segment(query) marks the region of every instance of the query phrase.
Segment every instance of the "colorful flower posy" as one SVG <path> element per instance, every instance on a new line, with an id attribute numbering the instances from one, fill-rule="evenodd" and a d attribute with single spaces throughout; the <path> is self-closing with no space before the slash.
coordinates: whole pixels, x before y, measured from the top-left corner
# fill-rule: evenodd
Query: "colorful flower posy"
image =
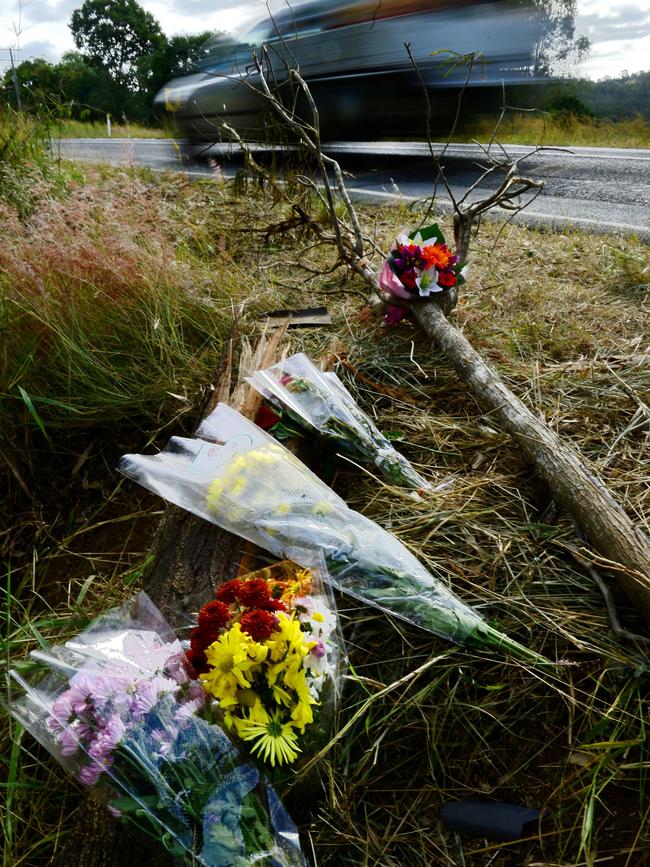
<path id="1" fill-rule="evenodd" d="M 392 296 L 403 301 L 411 301 L 419 297 L 426 297 L 464 282 L 457 256 L 450 250 L 438 225 L 432 224 L 409 233 L 400 235 L 385 262 L 379 277 L 380 286 Z M 387 324 L 397 324 L 406 314 L 405 308 L 390 304 L 386 318 Z"/>
<path id="2" fill-rule="evenodd" d="M 336 626 L 336 618 L 323 595 L 317 592 L 312 572 L 286 561 L 242 579 L 234 579 L 217 588 L 216 599 L 200 609 L 197 627 L 191 633 L 187 661 L 199 676 L 207 693 L 218 701 L 228 728 L 251 745 L 251 753 L 272 766 L 294 762 L 301 751 L 299 737 L 311 723 L 324 685 L 333 675 L 331 635 Z"/>

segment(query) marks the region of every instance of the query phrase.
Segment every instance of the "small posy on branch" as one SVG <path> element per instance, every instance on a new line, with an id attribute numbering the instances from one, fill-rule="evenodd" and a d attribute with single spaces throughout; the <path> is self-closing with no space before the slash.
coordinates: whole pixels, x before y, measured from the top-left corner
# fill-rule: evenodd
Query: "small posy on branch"
<path id="1" fill-rule="evenodd" d="M 344 175 L 337 161 L 322 152 L 318 111 L 308 87 L 298 70 L 290 69 L 289 76 L 302 91 L 312 112 L 311 124 L 283 105 L 270 88 L 258 58 L 254 59 L 263 95 L 280 119 L 295 136 L 303 150 L 314 158 L 319 180 L 303 177 L 302 181 L 325 207 L 332 231 L 304 212 L 304 224 L 313 230 L 321 244 L 332 244 L 339 254 L 333 270 L 344 265 L 360 276 L 385 304 L 406 306 L 415 320 L 443 354 L 485 410 L 514 439 L 550 489 L 555 499 L 571 514 L 590 545 L 611 564 L 609 568 L 646 621 L 650 625 L 650 538 L 637 527 L 578 450 L 549 428 L 508 388 L 496 370 L 473 348 L 461 331 L 446 318 L 457 304 L 457 285 L 451 285 L 425 297 L 401 298 L 387 289 L 382 277 L 395 270 L 395 258 L 383 253 L 380 273 L 370 265 L 369 257 L 381 251 L 365 236 L 345 185 Z M 491 141 L 483 150 L 486 163 L 482 176 L 457 200 L 449 190 L 452 207 L 457 260 L 453 267 L 461 270 L 467 262 L 472 235 L 483 215 L 496 208 L 517 213 L 539 194 L 543 183 L 527 177 L 519 170 L 523 157 L 511 158 L 495 138 L 506 111 L 505 105 Z M 227 126 L 247 154 L 248 166 L 261 173 L 282 199 L 291 203 L 290 196 L 264 169 L 256 164 L 242 139 Z M 484 198 L 470 203 L 469 196 L 487 176 L 502 175 L 496 190 Z M 430 144 L 434 166 L 447 187 L 441 156 L 436 156 Z M 337 212 L 337 202 L 344 204 L 344 219 Z"/>

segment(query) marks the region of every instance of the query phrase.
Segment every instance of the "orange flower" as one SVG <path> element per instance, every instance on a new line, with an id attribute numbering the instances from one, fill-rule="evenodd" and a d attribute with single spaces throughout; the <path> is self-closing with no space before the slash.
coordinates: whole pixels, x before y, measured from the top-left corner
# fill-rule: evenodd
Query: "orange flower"
<path id="1" fill-rule="evenodd" d="M 427 264 L 427 268 L 432 266 L 439 270 L 446 268 L 450 265 L 453 255 L 446 244 L 436 243 L 431 245 L 427 246 L 422 249 L 422 255 Z"/>

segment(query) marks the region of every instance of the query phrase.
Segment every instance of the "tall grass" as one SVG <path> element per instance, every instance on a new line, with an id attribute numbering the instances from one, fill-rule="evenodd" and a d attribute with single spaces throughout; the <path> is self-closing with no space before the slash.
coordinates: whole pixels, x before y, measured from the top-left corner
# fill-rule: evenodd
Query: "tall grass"
<path id="1" fill-rule="evenodd" d="M 56 121 L 53 127 L 53 133 L 56 137 L 67 138 L 103 138 L 108 136 L 106 120 L 83 121 L 71 119 Z M 147 127 L 134 123 L 127 123 L 111 122 L 111 136 L 117 138 L 168 138 L 171 134 L 169 130 L 153 127 Z"/>
<path id="2" fill-rule="evenodd" d="M 498 130 L 497 139 L 503 143 L 530 145 L 543 145 L 601 147 L 650 148 L 650 124 L 640 114 L 635 119 L 615 121 L 584 117 L 564 113 L 528 112 L 524 113 L 512 112 L 505 117 Z M 495 129 L 497 116 L 480 116 L 464 122 L 455 137 L 456 141 L 476 140 L 481 142 L 490 141 Z"/>

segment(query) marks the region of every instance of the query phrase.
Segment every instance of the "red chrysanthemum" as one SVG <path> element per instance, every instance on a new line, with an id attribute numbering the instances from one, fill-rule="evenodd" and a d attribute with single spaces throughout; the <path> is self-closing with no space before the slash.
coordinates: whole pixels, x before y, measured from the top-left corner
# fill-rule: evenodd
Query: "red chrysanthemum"
<path id="1" fill-rule="evenodd" d="M 227 604 L 219 600 L 215 600 L 207 603 L 200 609 L 198 616 L 198 626 L 215 629 L 222 629 L 228 624 L 232 616 Z"/>
<path id="2" fill-rule="evenodd" d="M 265 641 L 277 629 L 277 618 L 268 611 L 257 609 L 246 612 L 241 618 L 240 623 L 242 631 L 248 634 L 256 641 Z"/>
<path id="3" fill-rule="evenodd" d="M 190 676 L 197 677 L 202 673 L 209 671 L 209 666 L 207 662 L 207 658 L 204 651 L 199 649 L 191 649 L 185 652 L 185 661 L 186 667 Z"/>
<path id="4" fill-rule="evenodd" d="M 216 641 L 219 637 L 220 629 L 209 626 L 198 626 L 191 630 L 190 635 L 190 646 L 193 650 L 202 651 Z"/>
<path id="5" fill-rule="evenodd" d="M 437 282 L 439 286 L 446 288 L 453 287 L 457 282 L 457 276 L 453 270 L 449 269 L 448 270 L 444 270 L 439 273 Z"/>
<path id="6" fill-rule="evenodd" d="M 226 604 L 231 604 L 239 599 L 239 593 L 243 583 L 240 579 L 235 578 L 225 583 L 218 588 L 215 594 L 217 600 Z"/>
<path id="7" fill-rule="evenodd" d="M 264 607 L 265 603 L 270 599 L 270 589 L 266 580 L 259 578 L 242 582 L 238 597 L 241 603 L 247 607 L 256 608 Z"/>
<path id="8" fill-rule="evenodd" d="M 287 608 L 285 604 L 279 599 L 271 598 L 265 601 L 259 607 L 267 611 L 281 611 L 286 612 Z"/>

